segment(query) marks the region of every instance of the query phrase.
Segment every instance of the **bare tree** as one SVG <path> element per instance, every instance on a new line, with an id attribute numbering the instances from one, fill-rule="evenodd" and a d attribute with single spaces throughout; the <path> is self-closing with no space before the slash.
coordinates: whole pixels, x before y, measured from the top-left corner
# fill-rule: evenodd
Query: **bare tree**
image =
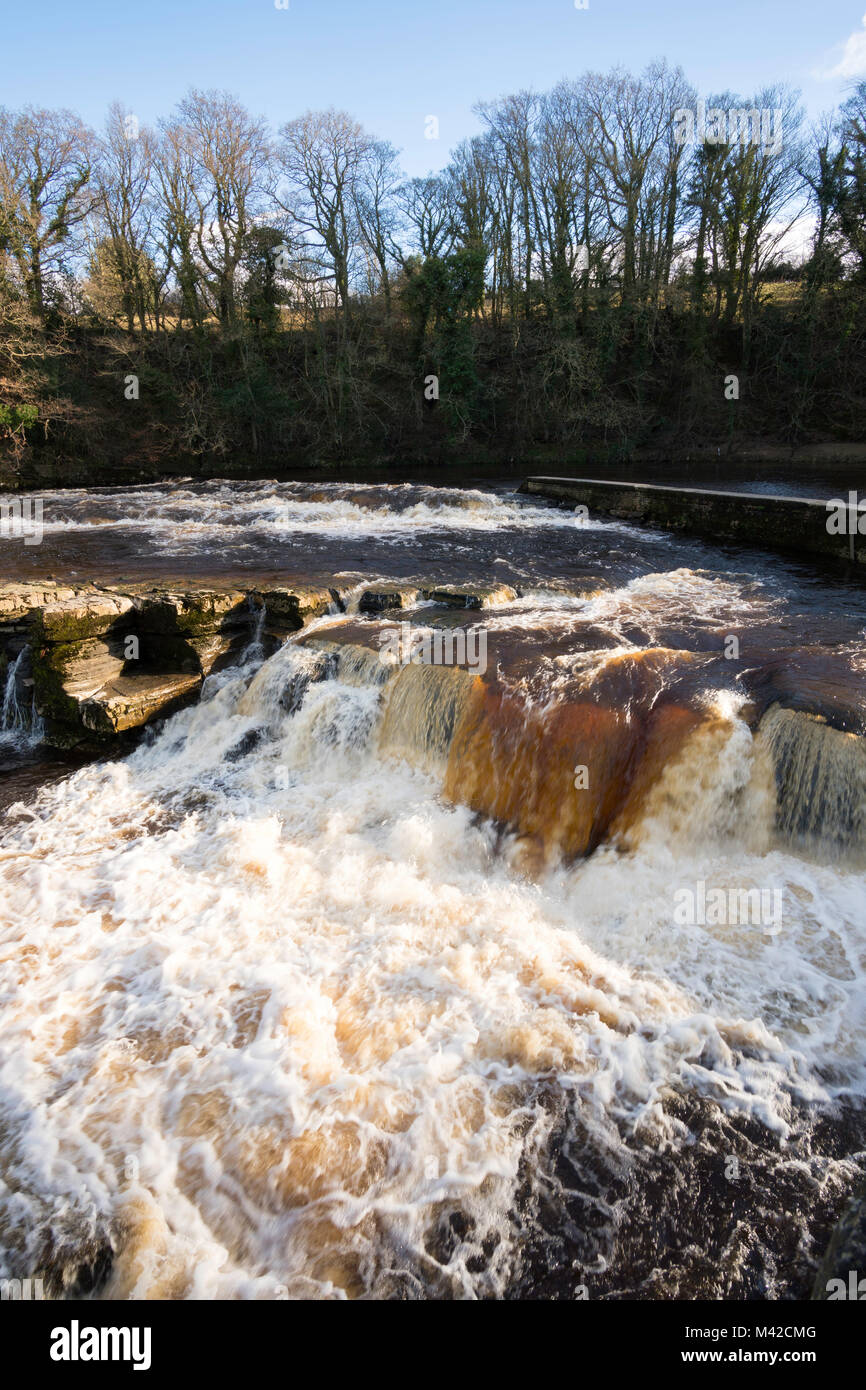
<path id="1" fill-rule="evenodd" d="M 149 195 L 153 170 L 155 140 L 152 131 L 138 128 L 135 118 L 116 102 L 110 109 L 104 135 L 97 145 L 94 180 L 98 201 L 96 217 L 99 254 L 108 256 L 118 285 L 121 311 L 131 332 L 136 316 L 143 331 L 147 330 L 149 313 L 158 318 L 158 279 L 150 257 L 152 208 Z"/>
<path id="2" fill-rule="evenodd" d="M 544 133 L 542 151 L 543 167 L 551 163 L 554 171 L 552 186 L 544 205 L 552 204 L 549 216 L 551 234 L 561 238 L 570 220 L 577 243 L 577 255 L 565 254 L 580 287 L 583 313 L 588 308 L 590 280 L 600 285 L 609 279 L 616 252 L 616 236 L 607 214 L 603 180 L 598 175 L 598 132 L 580 82 L 562 81 L 545 99 Z"/>
<path id="3" fill-rule="evenodd" d="M 90 185 L 93 148 L 93 136 L 76 115 L 66 110 L 48 111 L 28 107 L 18 113 L 0 110 L 0 245 L 12 254 L 21 277 L 32 310 L 41 320 L 45 315 L 47 291 L 77 247 L 77 236 L 94 205 L 95 194 Z"/>
<path id="4" fill-rule="evenodd" d="M 866 81 L 859 81 L 840 110 L 840 130 L 844 151 L 844 177 L 837 204 L 839 226 L 850 252 L 856 260 L 857 272 L 861 277 L 866 273 Z"/>
<path id="5" fill-rule="evenodd" d="M 610 223 L 620 242 L 622 294 L 626 302 L 654 295 L 670 273 L 679 194 L 679 168 L 685 148 L 676 141 L 674 112 L 694 102 L 694 94 L 679 68 L 671 69 L 665 62 L 655 62 L 638 79 L 618 69 L 609 74 L 588 73 L 582 82 L 582 95 L 594 129 L 595 172 Z"/>
<path id="6" fill-rule="evenodd" d="M 446 254 L 452 248 L 456 232 L 455 213 L 449 182 L 446 177 L 432 173 L 424 177 L 415 177 L 402 184 L 396 192 L 397 203 L 410 233 L 412 253 L 418 253 L 424 258 Z"/>
<path id="7" fill-rule="evenodd" d="M 311 112 L 281 127 L 276 161 L 283 179 L 276 195 L 279 203 L 328 269 L 332 281 L 338 329 L 345 339 L 350 314 L 350 289 L 362 236 L 358 212 L 365 167 L 376 142 L 346 113 L 330 109 L 323 112 Z"/>
<path id="8" fill-rule="evenodd" d="M 226 92 L 192 90 L 179 105 L 176 119 L 164 127 L 167 178 L 163 179 L 163 193 L 169 206 L 175 255 L 180 259 L 185 277 L 190 277 L 189 257 L 193 255 L 200 286 L 209 305 L 223 324 L 236 319 L 236 272 L 244 255 L 247 236 L 263 204 L 270 171 L 270 149 L 265 121 L 251 116 L 240 102 Z"/>
<path id="9" fill-rule="evenodd" d="M 754 139 L 727 143 L 723 195 L 717 211 L 717 238 L 721 248 L 720 258 L 724 287 L 723 319 L 729 323 L 741 315 L 747 332 L 764 277 L 792 224 L 801 211 L 803 147 L 800 137 L 802 113 L 795 94 L 779 86 L 761 90 L 751 102 L 751 110 L 770 112 L 781 111 L 781 140 L 772 142 Z"/>
<path id="10" fill-rule="evenodd" d="M 402 262 L 402 255 L 396 240 L 399 218 L 396 195 L 403 178 L 398 161 L 398 151 L 386 141 L 373 141 L 361 162 L 354 188 L 355 212 L 363 246 L 373 273 L 368 275 L 371 293 L 381 290 L 384 297 L 387 319 L 391 314 L 391 277 L 393 269 Z"/>
<path id="11" fill-rule="evenodd" d="M 490 268 L 491 292 L 494 305 L 502 282 L 504 261 L 510 285 L 514 283 L 511 273 L 509 228 L 510 224 L 510 204 L 504 214 L 498 186 L 493 137 L 489 133 L 460 143 L 455 150 L 446 172 L 449 202 L 454 214 L 452 247 L 482 251 Z"/>
<path id="12" fill-rule="evenodd" d="M 480 103 L 476 110 L 492 135 L 492 148 L 499 173 L 499 185 L 506 216 L 499 221 L 503 231 L 507 224 L 512 244 L 508 260 L 510 267 L 519 266 L 519 282 L 522 287 L 522 307 L 524 316 L 528 317 L 532 309 L 533 264 L 537 251 L 536 232 L 541 220 L 538 206 L 535 174 L 536 127 L 541 101 L 533 92 L 522 91 L 490 103 Z"/>
<path id="13" fill-rule="evenodd" d="M 154 227 L 154 240 L 163 262 L 177 287 L 181 323 L 185 317 L 198 329 L 203 325 L 206 310 L 202 293 L 200 269 L 197 263 L 195 245 L 197 228 L 199 224 L 198 205 L 194 192 L 195 158 L 192 142 L 185 127 L 176 121 L 163 124 L 155 155 L 154 168 L 157 206 Z"/>
<path id="14" fill-rule="evenodd" d="M 812 253 L 806 271 L 806 282 L 810 292 L 819 289 L 834 271 L 840 268 L 840 258 L 835 244 L 838 239 L 838 212 L 843 195 L 847 151 L 832 113 L 826 113 L 814 124 L 809 133 L 799 171 L 807 191 L 808 202 L 815 219 Z"/>

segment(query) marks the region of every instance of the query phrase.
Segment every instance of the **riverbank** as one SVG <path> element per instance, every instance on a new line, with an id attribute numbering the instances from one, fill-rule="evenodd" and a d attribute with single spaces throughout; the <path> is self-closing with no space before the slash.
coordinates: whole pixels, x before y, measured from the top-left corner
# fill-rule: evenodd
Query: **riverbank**
<path id="1" fill-rule="evenodd" d="M 866 480 L 866 443 L 834 441 L 791 447 L 772 441 L 750 440 L 732 449 L 726 444 L 687 448 L 677 446 L 637 449 L 601 445 L 512 451 L 468 443 L 398 456 L 358 455 L 350 458 L 312 460 L 276 452 L 265 458 L 248 455 L 151 454 L 134 435 L 122 455 L 109 460 L 69 455 L 49 447 L 32 450 L 17 458 L 0 453 L 0 490 L 12 493 L 36 489 L 117 487 L 170 483 L 185 478 L 202 481 L 216 479 L 387 483 L 405 482 L 464 487 L 521 480 L 528 475 L 597 476 L 669 485 L 778 491 L 785 488 L 828 496 L 846 492 Z"/>

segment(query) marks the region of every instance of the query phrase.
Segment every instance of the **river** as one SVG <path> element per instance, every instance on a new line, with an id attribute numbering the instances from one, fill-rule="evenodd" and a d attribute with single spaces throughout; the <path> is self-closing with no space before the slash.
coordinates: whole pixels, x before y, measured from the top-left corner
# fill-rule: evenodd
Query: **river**
<path id="1" fill-rule="evenodd" d="M 332 610 L 278 647 L 253 635 L 240 663 L 207 678 L 199 702 L 150 729 L 135 751 L 69 766 L 39 744 L 39 726 L 7 680 L 0 982 L 0 1267 L 22 1278 L 43 1271 L 55 1296 L 89 1291 L 102 1298 L 784 1298 L 808 1296 L 819 1257 L 866 1150 L 866 593 L 830 571 L 774 556 L 581 517 L 496 488 L 462 489 L 413 485 L 185 481 L 152 487 L 45 494 L 42 545 L 1 544 L 0 577 L 253 585 L 275 577 L 331 587 Z M 475 669 L 382 659 L 396 622 L 423 633 L 474 633 Z M 403 593 L 400 613 L 370 610 L 364 591 Z M 472 590 L 481 606 L 454 607 L 453 594 Z"/>

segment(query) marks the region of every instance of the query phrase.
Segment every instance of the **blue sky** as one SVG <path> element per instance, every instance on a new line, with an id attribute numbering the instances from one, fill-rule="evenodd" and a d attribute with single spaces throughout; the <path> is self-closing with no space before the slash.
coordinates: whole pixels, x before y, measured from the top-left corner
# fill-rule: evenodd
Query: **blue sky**
<path id="1" fill-rule="evenodd" d="M 413 175 L 445 164 L 450 146 L 477 129 L 472 103 L 523 87 L 542 89 L 588 67 L 605 69 L 617 64 L 637 70 L 659 55 L 681 65 L 702 94 L 726 88 L 743 93 L 781 79 L 801 88 L 810 115 L 832 107 L 855 75 L 866 76 L 866 0 L 642 0 L 589 0 L 588 10 L 576 10 L 573 0 L 289 0 L 289 10 L 277 10 L 273 0 L 77 0 L 35 0 L 13 7 L 8 0 L 2 20 L 4 67 L 0 103 L 13 108 L 25 104 L 72 107 L 93 125 L 101 125 L 108 103 L 118 98 L 146 124 L 167 113 L 189 86 L 226 88 L 277 124 L 310 108 L 332 105 L 347 109 L 377 135 L 388 138 L 403 151 L 403 165 Z M 440 139 L 424 139 L 425 117 L 438 116 Z"/>

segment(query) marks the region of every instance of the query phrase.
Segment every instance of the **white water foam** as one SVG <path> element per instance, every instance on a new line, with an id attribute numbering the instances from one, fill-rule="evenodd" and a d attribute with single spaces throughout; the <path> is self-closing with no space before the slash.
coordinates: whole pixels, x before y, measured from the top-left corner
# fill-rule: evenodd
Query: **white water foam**
<path id="1" fill-rule="evenodd" d="M 109 1297 L 342 1297 L 375 1292 L 389 1268 L 428 1290 L 467 1296 L 505 1289 L 521 1257 L 512 1222 L 521 1166 L 543 1152 L 551 1132 L 550 1087 L 603 1143 L 620 1126 L 650 1125 L 674 1143 L 660 1100 L 670 1086 L 693 1088 L 785 1135 L 792 1093 L 808 1101 L 865 1087 L 866 1065 L 852 1038 L 862 1036 L 866 939 L 863 877 L 754 848 L 755 827 L 730 814 L 731 804 L 767 820 L 753 738 L 729 707 L 720 785 L 702 808 L 709 776 L 688 790 L 687 756 L 630 854 L 611 849 L 539 883 L 522 879 L 494 849 L 493 829 L 442 800 L 434 780 L 377 752 L 381 687 L 330 679 L 303 683 L 321 672 L 321 658 L 290 643 L 251 677 L 227 671 L 207 682 L 202 704 L 173 716 L 153 741 L 122 761 L 85 769 L 50 789 L 7 830 L 3 843 L 0 1069 L 3 1258 L 27 1266 L 63 1220 L 76 1232 L 110 1230 L 116 1250 Z M 784 933 L 769 941 L 755 928 L 675 928 L 672 887 L 694 879 L 743 883 L 769 876 L 784 885 L 792 904 Z M 458 1206 L 474 1230 L 441 1261 L 431 1255 L 430 1232 L 443 1208 Z"/>
<path id="2" fill-rule="evenodd" d="M 250 531 L 275 540 L 300 532 L 328 538 L 398 540 L 433 530 L 463 533 L 546 529 L 607 531 L 636 537 L 645 534 L 623 522 L 595 518 L 583 520 L 570 511 L 539 504 L 512 494 L 504 495 L 489 491 L 397 484 L 379 486 L 261 482 L 256 484 L 217 483 L 196 487 L 152 488 L 99 495 L 82 489 L 40 494 L 44 511 L 43 532 L 88 531 L 94 528 L 147 533 L 156 545 L 182 554 L 230 543 L 233 551 L 251 548 Z"/>

